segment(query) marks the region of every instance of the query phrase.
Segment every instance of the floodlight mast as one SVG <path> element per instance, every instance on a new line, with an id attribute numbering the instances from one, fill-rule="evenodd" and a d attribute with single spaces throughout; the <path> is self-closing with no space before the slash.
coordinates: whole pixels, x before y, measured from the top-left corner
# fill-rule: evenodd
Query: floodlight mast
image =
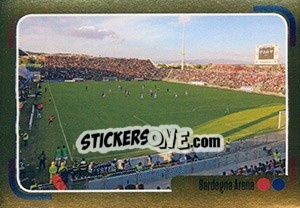
<path id="1" fill-rule="evenodd" d="M 182 39 L 182 57 L 181 66 L 181 70 L 184 70 L 184 65 L 185 51 L 185 21 L 183 24 Z"/>

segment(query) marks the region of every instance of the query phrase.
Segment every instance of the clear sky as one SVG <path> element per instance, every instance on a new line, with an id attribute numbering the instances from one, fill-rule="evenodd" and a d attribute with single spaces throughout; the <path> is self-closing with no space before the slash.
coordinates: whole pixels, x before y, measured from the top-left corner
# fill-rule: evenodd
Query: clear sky
<path id="1" fill-rule="evenodd" d="M 131 58 L 150 59 L 154 62 L 169 60 L 180 62 L 182 51 L 182 38 L 183 24 L 185 24 L 185 60 L 212 59 L 222 59 L 239 60 L 244 62 L 253 63 L 255 58 L 255 46 L 262 44 L 273 44 L 278 43 L 280 46 L 280 61 L 284 63 L 287 44 L 287 31 L 284 19 L 277 15 L 254 14 L 244 15 L 222 15 L 176 14 L 153 15 L 139 14 L 125 15 L 120 14 L 116 15 L 57 15 L 53 16 L 39 15 L 29 15 L 20 20 L 18 26 L 18 45 L 20 49 L 35 52 L 58 53 L 68 53 L 85 54 L 106 57 L 122 57 Z"/>

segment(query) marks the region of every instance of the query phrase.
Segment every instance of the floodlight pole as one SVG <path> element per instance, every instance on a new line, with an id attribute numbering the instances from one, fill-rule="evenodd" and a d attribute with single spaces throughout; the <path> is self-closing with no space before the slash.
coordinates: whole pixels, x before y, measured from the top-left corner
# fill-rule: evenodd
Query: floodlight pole
<path id="1" fill-rule="evenodd" d="M 184 70 L 184 63 L 185 49 L 185 23 L 183 23 L 182 39 L 182 59 L 181 66 L 181 70 Z"/>

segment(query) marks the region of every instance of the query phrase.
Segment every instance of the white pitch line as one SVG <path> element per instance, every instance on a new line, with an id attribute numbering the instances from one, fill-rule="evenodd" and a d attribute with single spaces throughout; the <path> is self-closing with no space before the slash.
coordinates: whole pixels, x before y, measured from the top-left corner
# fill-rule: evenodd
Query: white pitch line
<path id="1" fill-rule="evenodd" d="M 221 108 L 219 109 L 218 107 L 224 107 L 225 110 L 225 106 L 223 105 L 217 105 L 213 106 L 215 108 L 213 109 L 212 109 L 212 105 L 207 106 L 207 105 L 205 106 L 198 106 L 193 108 L 192 110 L 193 112 L 196 111 L 196 110 L 201 108 L 201 111 L 205 110 L 221 110 Z M 229 106 L 230 109 L 234 109 L 246 107 L 249 108 L 256 107 L 258 106 L 244 106 L 246 105 L 242 106 L 234 106 L 233 105 Z M 258 107 L 260 107 L 259 105 Z M 207 108 L 208 107 L 210 108 Z"/>
<path id="2" fill-rule="evenodd" d="M 61 128 L 62 133 L 67 147 L 68 149 L 69 154 L 72 161 L 73 163 L 73 159 L 72 154 L 70 150 L 69 144 L 68 144 L 67 140 L 62 124 L 58 110 L 56 106 L 56 104 L 52 93 L 51 90 L 49 83 L 48 84 L 49 90 L 52 100 L 52 101 L 54 105 L 55 110 L 57 115 L 58 121 Z"/>
<path id="3" fill-rule="evenodd" d="M 148 123 L 142 119 L 134 115 L 133 116 L 133 117 L 139 120 L 148 125 L 152 125 Z"/>
<path id="4" fill-rule="evenodd" d="M 211 105 L 207 105 L 203 106 L 199 106 L 195 107 L 190 111 L 192 112 L 197 111 L 195 110 L 200 111 L 215 110 L 217 109 L 218 110 L 216 107 L 222 107 L 225 105 L 219 105 L 211 107 L 213 106 Z M 197 109 L 201 109 L 202 110 L 197 110 Z"/>
<path id="5" fill-rule="evenodd" d="M 154 116 L 174 114 L 191 113 L 195 112 L 195 111 L 199 112 L 208 111 L 219 111 L 222 109 L 218 107 L 224 107 L 224 109 L 225 109 L 224 105 L 213 105 L 215 106 L 210 105 L 206 105 L 204 106 L 199 106 L 195 107 L 190 110 L 183 111 L 169 112 L 157 113 L 145 114 L 141 114 L 138 116 Z M 257 106 L 248 106 L 244 105 L 246 106 L 230 106 L 230 109 L 235 109 L 243 107 L 251 108 L 253 107 L 257 107 Z M 199 109 L 201 110 L 198 110 Z"/>
<path id="6" fill-rule="evenodd" d="M 178 114 L 188 113 L 192 113 L 195 111 L 191 110 L 186 110 L 188 111 L 184 111 L 168 112 L 159 113 L 143 114 L 138 115 L 140 116 L 158 116 L 163 115 Z M 205 111 L 209 109 L 203 109 L 200 111 Z M 213 110 L 215 109 L 211 109 L 209 110 Z"/>
<path id="7" fill-rule="evenodd" d="M 258 106 L 254 105 L 229 105 L 229 108 L 232 109 L 244 108 L 248 108 L 250 109 L 255 107 L 256 108 L 270 107 L 279 105 L 280 104 L 282 103 L 270 103 L 272 104 L 267 104 Z M 206 106 L 207 107 L 211 108 L 211 105 L 207 106 L 208 105 L 204 106 L 198 106 L 193 108 L 192 111 L 193 112 L 197 110 L 198 111 L 197 109 L 201 109 L 200 108 L 204 110 L 207 110 Z M 224 105 L 218 105 L 214 106 L 215 108 L 216 110 L 217 108 L 218 107 L 224 107 L 224 109 L 225 109 Z"/>

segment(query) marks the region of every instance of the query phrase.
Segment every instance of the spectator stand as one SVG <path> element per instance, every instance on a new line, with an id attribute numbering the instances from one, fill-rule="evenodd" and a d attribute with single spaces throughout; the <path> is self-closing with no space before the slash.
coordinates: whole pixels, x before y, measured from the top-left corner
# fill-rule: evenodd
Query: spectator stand
<path id="1" fill-rule="evenodd" d="M 243 141 L 236 141 L 232 142 L 232 148 L 230 152 L 212 153 L 197 153 L 197 158 L 192 157 L 193 153 L 185 153 L 186 156 L 189 155 L 188 159 L 184 162 L 180 162 L 180 158 L 184 154 L 180 153 L 176 153 L 172 155 L 171 153 L 151 155 L 153 163 L 158 165 L 150 166 L 144 165 L 142 171 L 138 171 L 133 167 L 140 162 L 143 164 L 147 164 L 147 156 L 135 158 L 130 158 L 131 167 L 121 170 L 116 168 L 112 170 L 110 167 L 113 162 L 100 163 L 96 162 L 92 169 L 93 171 L 83 175 L 77 175 L 69 168 L 70 173 L 73 177 L 74 183 L 81 183 L 85 184 L 84 189 L 101 190 L 114 189 L 117 185 L 122 184 L 124 187 L 129 184 L 148 183 L 172 178 L 179 175 L 185 175 L 201 173 L 201 172 L 211 170 L 249 161 L 252 160 L 258 160 L 261 158 L 268 157 L 269 153 L 268 149 L 274 150 L 277 149 L 284 155 L 285 151 L 285 142 L 282 132 L 270 134 L 263 136 L 257 137 Z M 51 185 L 47 184 L 39 185 L 40 189 L 51 189 Z M 122 162 L 123 160 L 118 160 Z"/>

